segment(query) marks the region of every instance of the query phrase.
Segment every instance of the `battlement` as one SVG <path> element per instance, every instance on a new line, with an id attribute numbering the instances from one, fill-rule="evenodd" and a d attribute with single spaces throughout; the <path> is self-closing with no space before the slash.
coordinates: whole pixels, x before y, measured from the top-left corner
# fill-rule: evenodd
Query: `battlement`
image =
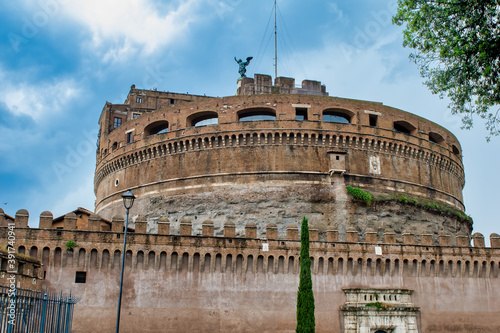
<path id="1" fill-rule="evenodd" d="M 326 230 L 326 241 L 319 241 L 319 232 L 311 225 L 310 232 L 310 250 L 314 274 L 378 274 L 383 275 L 406 274 L 418 276 L 488 277 L 497 278 L 500 267 L 500 235 L 490 234 L 491 247 L 485 247 L 484 236 L 478 232 L 472 235 L 439 235 L 436 246 L 431 234 L 414 235 L 410 233 L 402 233 L 402 242 L 398 242 L 395 232 L 389 229 L 381 231 L 370 229 L 360 231 L 349 227 L 345 239 L 341 239 L 337 230 Z M 262 236 L 258 237 L 257 226 L 253 223 L 246 224 L 243 236 L 237 238 L 236 225 L 228 221 L 223 228 L 223 236 L 214 236 L 214 222 L 203 221 L 201 234 L 193 234 L 192 221 L 185 219 L 179 222 L 179 234 L 171 234 L 170 221 L 164 217 L 159 220 L 158 234 L 146 233 L 146 219 L 138 216 L 135 220 L 135 232 L 131 232 L 127 240 L 127 266 L 136 269 L 177 270 L 199 271 L 205 269 L 203 265 L 209 265 L 210 272 L 285 273 L 299 274 L 298 258 L 300 250 L 299 229 L 294 225 L 288 226 L 286 237 L 278 237 L 276 224 L 268 224 Z M 76 230 L 74 219 L 69 216 L 64 222 L 65 229 L 55 229 L 43 228 L 49 215 L 46 211 L 40 216 L 41 228 L 28 228 L 27 223 L 28 212 L 21 210 L 15 216 L 16 245 L 20 253 L 28 253 L 33 257 L 42 261 L 45 270 L 49 267 L 72 267 L 78 270 L 94 268 L 111 269 L 118 265 L 123 241 L 124 218 L 118 216 L 112 219 L 112 231 L 98 231 L 100 221 L 95 213 L 89 221 L 89 230 Z M 8 228 L 1 226 L 0 238 L 8 239 Z M 67 247 L 69 240 L 76 244 L 75 249 Z"/>
<path id="2" fill-rule="evenodd" d="M 295 95 L 299 94 L 306 95 L 313 95 L 328 96 L 325 85 L 322 85 L 320 81 L 308 80 L 303 80 L 301 86 L 296 86 L 294 78 L 282 77 L 277 77 L 273 85 L 271 75 L 254 74 L 254 78 L 250 78 L 246 77 L 238 79 L 238 89 L 236 95 L 248 95 L 271 94 L 291 94 Z"/>
<path id="3" fill-rule="evenodd" d="M 131 233 L 145 235 L 221 237 L 228 238 L 299 241 L 300 233 L 298 226 L 294 224 L 287 225 L 286 234 L 282 236 L 278 234 L 278 228 L 275 223 L 270 223 L 262 230 L 258 230 L 258 226 L 252 222 L 247 223 L 242 230 L 238 230 L 234 222 L 228 221 L 222 227 L 222 235 L 216 235 L 214 222 L 206 219 L 201 225 L 201 230 L 195 230 L 191 220 L 187 219 L 172 223 L 166 216 L 151 222 L 157 224 L 157 228 L 148 228 L 148 219 L 142 215 L 131 219 L 129 229 Z M 416 234 L 404 231 L 399 235 L 390 228 L 377 230 L 370 228 L 363 230 L 359 230 L 353 227 L 348 227 L 345 235 L 341 235 L 338 230 L 326 230 L 323 234 L 326 243 L 333 242 L 380 244 L 393 244 L 415 246 L 451 246 L 485 248 L 484 236 L 477 232 L 471 235 L 459 234 L 452 235 L 441 233 L 436 237 L 431 233 Z M 73 212 L 57 218 L 62 221 L 57 228 L 53 226 L 53 214 L 49 211 L 44 211 L 40 216 L 38 229 L 28 227 L 29 212 L 23 208 L 16 213 L 13 222 L 6 218 L 4 212 L 0 207 L 0 227 L 7 227 L 9 222 L 14 224 L 16 229 L 23 228 L 31 230 L 47 230 L 49 234 L 55 232 L 57 236 L 63 235 L 63 231 L 67 232 L 102 232 L 123 233 L 125 218 L 116 215 L 111 221 L 111 228 L 108 221 L 97 214 L 91 214 L 85 229 L 77 229 L 77 217 Z M 320 232 L 311 222 L 309 233 L 311 242 L 320 242 Z M 500 235 L 493 232 L 490 236 L 491 248 L 500 248 Z M 156 230 L 152 234 L 151 230 Z"/>

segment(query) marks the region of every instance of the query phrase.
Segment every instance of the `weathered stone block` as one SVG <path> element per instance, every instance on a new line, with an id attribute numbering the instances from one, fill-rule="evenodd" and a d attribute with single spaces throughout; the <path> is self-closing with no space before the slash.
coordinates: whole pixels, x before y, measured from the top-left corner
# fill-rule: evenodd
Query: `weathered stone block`
<path id="1" fill-rule="evenodd" d="M 190 220 L 188 219 L 182 219 L 180 225 L 180 235 L 191 235 L 192 233 L 192 224 Z"/>
<path id="2" fill-rule="evenodd" d="M 416 243 L 415 240 L 415 235 L 411 233 L 405 232 L 402 235 L 403 240 L 403 244 L 412 245 Z"/>
<path id="3" fill-rule="evenodd" d="M 377 232 L 372 228 L 368 228 L 365 233 L 365 241 L 368 243 L 377 243 L 378 239 L 377 238 Z"/>
<path id="4" fill-rule="evenodd" d="M 235 235 L 236 227 L 234 222 L 229 221 L 224 224 L 224 237 L 235 237 Z"/>
<path id="5" fill-rule="evenodd" d="M 203 222 L 202 227 L 202 235 L 205 236 L 214 236 L 214 225 L 213 221 L 209 220 L 207 220 Z"/>
<path id="6" fill-rule="evenodd" d="M 492 233 L 490 236 L 490 246 L 493 248 L 500 248 L 500 235 L 499 235 L 496 233 Z"/>
<path id="7" fill-rule="evenodd" d="M 346 242 L 358 242 L 358 236 L 359 238 L 358 231 L 353 227 L 348 227 L 346 231 Z"/>
<path id="8" fill-rule="evenodd" d="M 338 236 L 338 230 L 327 230 L 327 241 L 330 242 L 338 242 L 339 237 Z"/>
<path id="9" fill-rule="evenodd" d="M 89 216 L 88 223 L 88 230 L 93 231 L 100 231 L 101 227 L 101 220 L 100 216 L 96 214 L 93 214 Z"/>
<path id="10" fill-rule="evenodd" d="M 7 222 L 6 222 L 4 210 L 1 207 L 0 210 L 0 226 L 7 226 Z"/>
<path id="11" fill-rule="evenodd" d="M 297 240 L 299 239 L 299 235 L 298 228 L 295 224 L 292 224 L 287 226 L 287 239 L 290 240 Z"/>
<path id="12" fill-rule="evenodd" d="M 473 242 L 473 246 L 476 247 L 485 247 L 485 245 L 484 236 L 480 233 L 477 232 L 472 235 Z"/>
<path id="13" fill-rule="evenodd" d="M 115 232 L 123 232 L 124 230 L 124 221 L 123 217 L 119 216 L 116 216 L 112 218 L 112 231 Z"/>
<path id="14" fill-rule="evenodd" d="M 68 230 L 76 230 L 77 228 L 77 217 L 75 213 L 71 212 L 64 216 L 63 225 L 63 229 Z"/>
<path id="15" fill-rule="evenodd" d="M 315 228 L 311 228 L 310 230 L 309 228 L 309 237 L 310 241 L 319 241 L 319 230 Z"/>
<path id="16" fill-rule="evenodd" d="M 245 227 L 245 237 L 248 238 L 257 238 L 257 227 L 255 223 L 251 222 L 252 223 L 247 223 Z"/>
<path id="17" fill-rule="evenodd" d="M 28 227 L 29 215 L 28 211 L 24 209 L 19 209 L 21 210 L 18 210 L 15 216 L 15 226 L 19 228 Z"/>
<path id="18" fill-rule="evenodd" d="M 470 246 L 470 241 L 469 236 L 465 235 L 457 235 L 456 238 L 456 245 L 459 246 L 467 247 Z"/>
<path id="19" fill-rule="evenodd" d="M 143 216 L 139 216 L 136 218 L 135 225 L 135 233 L 146 233 L 147 231 L 147 219 Z"/>
<path id="20" fill-rule="evenodd" d="M 266 230 L 266 238 L 269 239 L 278 239 L 278 230 L 277 226 L 273 223 L 271 223 L 267 225 Z"/>
<path id="21" fill-rule="evenodd" d="M 421 237 L 421 245 L 433 245 L 433 238 L 431 234 L 422 234 Z"/>
<path id="22" fill-rule="evenodd" d="M 49 211 L 45 211 L 41 213 L 40 218 L 39 224 L 39 228 L 46 229 L 52 228 L 53 214 Z"/>
<path id="23" fill-rule="evenodd" d="M 390 229 L 386 229 L 384 232 L 384 243 L 389 244 L 395 244 L 396 242 L 396 234 L 394 230 Z"/>
<path id="24" fill-rule="evenodd" d="M 451 239 L 450 235 L 439 235 L 439 245 L 442 246 L 451 246 Z"/>
<path id="25" fill-rule="evenodd" d="M 170 235 L 170 223 L 169 219 L 165 217 L 161 217 L 158 221 L 158 234 Z"/>

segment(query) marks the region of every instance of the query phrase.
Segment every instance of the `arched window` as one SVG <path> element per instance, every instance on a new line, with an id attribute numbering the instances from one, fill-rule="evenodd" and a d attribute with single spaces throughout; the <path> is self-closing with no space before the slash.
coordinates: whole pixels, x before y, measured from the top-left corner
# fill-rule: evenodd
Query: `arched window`
<path id="1" fill-rule="evenodd" d="M 187 126 L 190 127 L 198 127 L 212 125 L 218 124 L 218 114 L 215 112 L 209 111 L 205 111 L 207 112 L 199 112 L 188 117 L 187 120 Z"/>
<path id="2" fill-rule="evenodd" d="M 460 151 L 457 146 L 453 145 L 452 146 L 452 150 L 455 155 L 460 156 Z"/>
<path id="3" fill-rule="evenodd" d="M 150 124 L 144 128 L 144 137 L 150 136 L 153 135 L 160 134 L 168 132 L 169 128 L 169 124 L 168 121 L 162 120 L 161 121 L 157 121 Z"/>
<path id="4" fill-rule="evenodd" d="M 415 131 L 416 127 L 409 123 L 405 121 L 397 121 L 393 123 L 394 129 L 394 131 L 403 133 L 407 134 L 411 134 Z"/>
<path id="5" fill-rule="evenodd" d="M 322 121 L 327 122 L 338 123 L 342 123 L 346 124 L 351 123 L 351 121 L 353 114 L 351 111 L 342 109 L 328 109 L 323 111 Z"/>
<path id="6" fill-rule="evenodd" d="M 434 132 L 429 132 L 429 141 L 440 144 L 444 142 L 444 138 L 439 134 Z"/>
<path id="7" fill-rule="evenodd" d="M 276 115 L 274 110 L 273 109 L 261 108 L 257 108 L 253 109 L 248 109 L 238 112 L 238 121 L 257 121 L 276 120 Z"/>

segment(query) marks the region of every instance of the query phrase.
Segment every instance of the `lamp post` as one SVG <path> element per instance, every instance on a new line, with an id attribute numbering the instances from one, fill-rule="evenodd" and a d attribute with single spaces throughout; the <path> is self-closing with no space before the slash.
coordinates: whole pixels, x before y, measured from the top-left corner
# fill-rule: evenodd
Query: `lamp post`
<path id="1" fill-rule="evenodd" d="M 121 267 L 121 272 L 119 292 L 116 328 L 116 333 L 119 333 L 120 314 L 121 306 L 122 289 L 123 283 L 124 267 L 126 248 L 126 242 L 128 225 L 129 215 L 129 209 L 132 208 L 135 198 L 135 197 L 129 188 L 122 196 L 124 205 L 126 209 L 126 219 L 124 231 L 123 250 L 122 254 Z"/>

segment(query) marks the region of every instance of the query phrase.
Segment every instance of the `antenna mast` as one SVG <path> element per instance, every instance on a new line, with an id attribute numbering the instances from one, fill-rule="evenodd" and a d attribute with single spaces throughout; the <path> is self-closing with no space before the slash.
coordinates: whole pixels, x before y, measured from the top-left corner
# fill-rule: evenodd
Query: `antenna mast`
<path id="1" fill-rule="evenodd" d="M 275 29 L 274 33 L 275 37 L 275 65 L 274 63 L 275 69 L 275 81 L 277 77 L 277 0 L 274 1 L 275 20 Z"/>

